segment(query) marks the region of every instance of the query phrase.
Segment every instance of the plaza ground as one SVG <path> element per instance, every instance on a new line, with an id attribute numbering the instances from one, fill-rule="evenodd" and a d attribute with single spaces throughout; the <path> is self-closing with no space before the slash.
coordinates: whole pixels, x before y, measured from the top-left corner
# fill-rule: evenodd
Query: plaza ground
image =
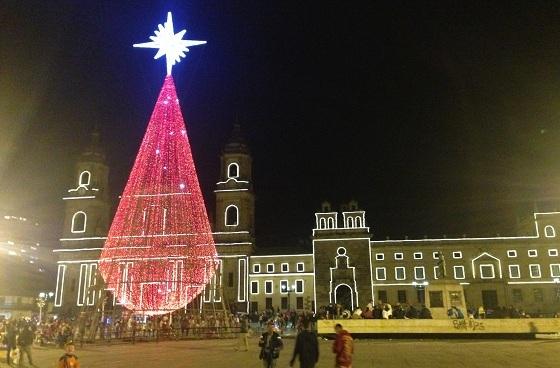
<path id="1" fill-rule="evenodd" d="M 354 368 L 387 367 L 506 367 L 510 368 L 555 367 L 559 366 L 560 356 L 560 340 L 403 340 L 356 340 Z M 124 367 L 128 368 L 185 367 L 225 368 L 240 367 L 262 367 L 258 358 L 258 340 L 254 337 L 250 342 L 250 352 L 235 352 L 236 340 L 211 340 L 154 342 L 150 343 L 103 345 L 90 345 L 76 351 L 83 368 Z M 46 348 L 34 348 L 35 366 L 42 368 L 54 367 L 58 356 L 62 355 L 62 350 L 50 347 Z M 317 367 L 333 367 L 333 356 L 330 351 L 332 341 L 320 340 L 320 361 Z M 294 339 L 285 339 L 285 346 L 276 368 L 288 367 L 294 344 Z M 7 367 L 4 359 L 6 351 L 2 351 L 0 367 Z"/>

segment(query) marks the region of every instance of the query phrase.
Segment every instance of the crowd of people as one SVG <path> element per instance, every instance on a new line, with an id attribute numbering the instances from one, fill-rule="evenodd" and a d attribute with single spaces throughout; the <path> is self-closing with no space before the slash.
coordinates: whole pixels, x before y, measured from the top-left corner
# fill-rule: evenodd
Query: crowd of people
<path id="1" fill-rule="evenodd" d="M 371 300 L 363 309 L 358 307 L 352 311 L 345 309 L 342 305 L 332 303 L 326 306 L 319 308 L 318 315 L 318 319 L 432 319 L 432 315 L 430 309 L 423 304 L 416 306 L 411 304 L 401 303 L 397 303 L 393 305 L 380 301 L 374 304 L 373 300 Z"/>

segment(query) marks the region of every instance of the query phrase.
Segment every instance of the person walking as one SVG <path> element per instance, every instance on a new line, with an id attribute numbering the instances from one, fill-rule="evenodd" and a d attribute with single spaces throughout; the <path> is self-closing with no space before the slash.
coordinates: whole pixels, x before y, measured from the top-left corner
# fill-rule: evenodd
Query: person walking
<path id="1" fill-rule="evenodd" d="M 352 368 L 352 356 L 354 352 L 353 341 L 351 336 L 348 331 L 344 330 L 341 324 L 336 324 L 335 326 L 336 338 L 333 344 L 333 348 L 332 349 L 335 354 L 335 368 Z"/>
<path id="2" fill-rule="evenodd" d="M 26 355 L 29 363 L 32 367 L 34 365 L 32 361 L 32 354 L 31 350 L 34 338 L 34 333 L 30 325 L 25 325 L 22 329 L 18 337 L 18 343 L 20 350 L 20 364 L 22 364 L 25 355 Z"/>
<path id="3" fill-rule="evenodd" d="M 57 366 L 57 368 L 78 368 L 80 367 L 80 363 L 77 356 L 73 353 L 75 353 L 75 347 L 74 343 L 70 342 L 65 345 L 65 354 L 59 358 Z"/>
<path id="4" fill-rule="evenodd" d="M 263 362 L 263 368 L 275 368 L 279 353 L 283 346 L 282 340 L 279 334 L 275 331 L 275 327 L 274 322 L 271 321 L 267 323 L 267 331 L 263 333 L 260 339 L 259 343 L 259 347 L 261 347 L 261 351 L 259 357 Z"/>
<path id="5" fill-rule="evenodd" d="M 314 368 L 318 361 L 319 357 L 319 349 L 317 337 L 310 329 L 310 321 L 306 319 L 303 322 L 303 330 L 297 335 L 293 355 L 290 364 L 291 368 L 294 364 L 295 360 L 299 355 L 300 368 Z"/>
<path id="6" fill-rule="evenodd" d="M 11 364 L 11 354 L 13 350 L 17 349 L 16 338 L 16 330 L 14 326 L 14 322 L 9 321 L 6 327 L 6 332 L 4 338 L 4 343 L 7 347 L 7 350 L 6 361 L 9 367 Z"/>

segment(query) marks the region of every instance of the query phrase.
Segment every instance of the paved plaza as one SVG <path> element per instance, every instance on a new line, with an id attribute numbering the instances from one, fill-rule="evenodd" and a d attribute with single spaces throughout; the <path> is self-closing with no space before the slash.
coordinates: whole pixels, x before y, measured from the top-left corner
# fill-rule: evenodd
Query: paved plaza
<path id="1" fill-rule="evenodd" d="M 379 367 L 387 368 L 392 367 L 485 367 L 529 368 L 534 367 L 558 367 L 560 359 L 560 340 L 385 340 L 357 340 L 355 344 L 355 355 L 354 368 Z M 148 343 L 87 346 L 77 351 L 83 368 L 111 367 L 116 368 L 196 367 L 215 368 L 250 367 L 261 367 L 258 357 L 257 338 L 252 338 L 250 352 L 234 352 L 235 340 L 172 341 L 156 343 Z M 46 368 L 54 367 L 57 357 L 63 353 L 60 349 L 50 348 L 34 348 L 35 367 Z M 331 341 L 321 340 L 320 345 L 321 358 L 318 367 L 333 367 L 333 358 L 330 350 Z M 278 363 L 277 368 L 288 367 L 294 343 L 294 339 L 285 339 L 285 346 Z M 6 367 L 3 353 L 0 367 Z"/>

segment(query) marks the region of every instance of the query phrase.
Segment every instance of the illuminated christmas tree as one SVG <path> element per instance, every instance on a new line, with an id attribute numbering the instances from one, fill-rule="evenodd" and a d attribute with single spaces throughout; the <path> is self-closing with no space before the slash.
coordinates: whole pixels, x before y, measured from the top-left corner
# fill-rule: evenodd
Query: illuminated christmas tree
<path id="1" fill-rule="evenodd" d="M 107 288 L 113 291 L 119 302 L 132 311 L 148 314 L 163 314 L 185 306 L 201 292 L 215 272 L 217 255 L 193 159 L 185 125 L 170 68 L 188 51 L 187 46 L 201 44 L 205 41 L 182 40 L 185 31 L 174 34 L 170 12 L 167 21 L 152 38 L 152 42 L 134 46 L 159 48 L 156 58 L 165 55 L 167 60 L 167 75 L 152 114 L 143 140 L 111 226 L 100 260 L 99 269 Z"/>

